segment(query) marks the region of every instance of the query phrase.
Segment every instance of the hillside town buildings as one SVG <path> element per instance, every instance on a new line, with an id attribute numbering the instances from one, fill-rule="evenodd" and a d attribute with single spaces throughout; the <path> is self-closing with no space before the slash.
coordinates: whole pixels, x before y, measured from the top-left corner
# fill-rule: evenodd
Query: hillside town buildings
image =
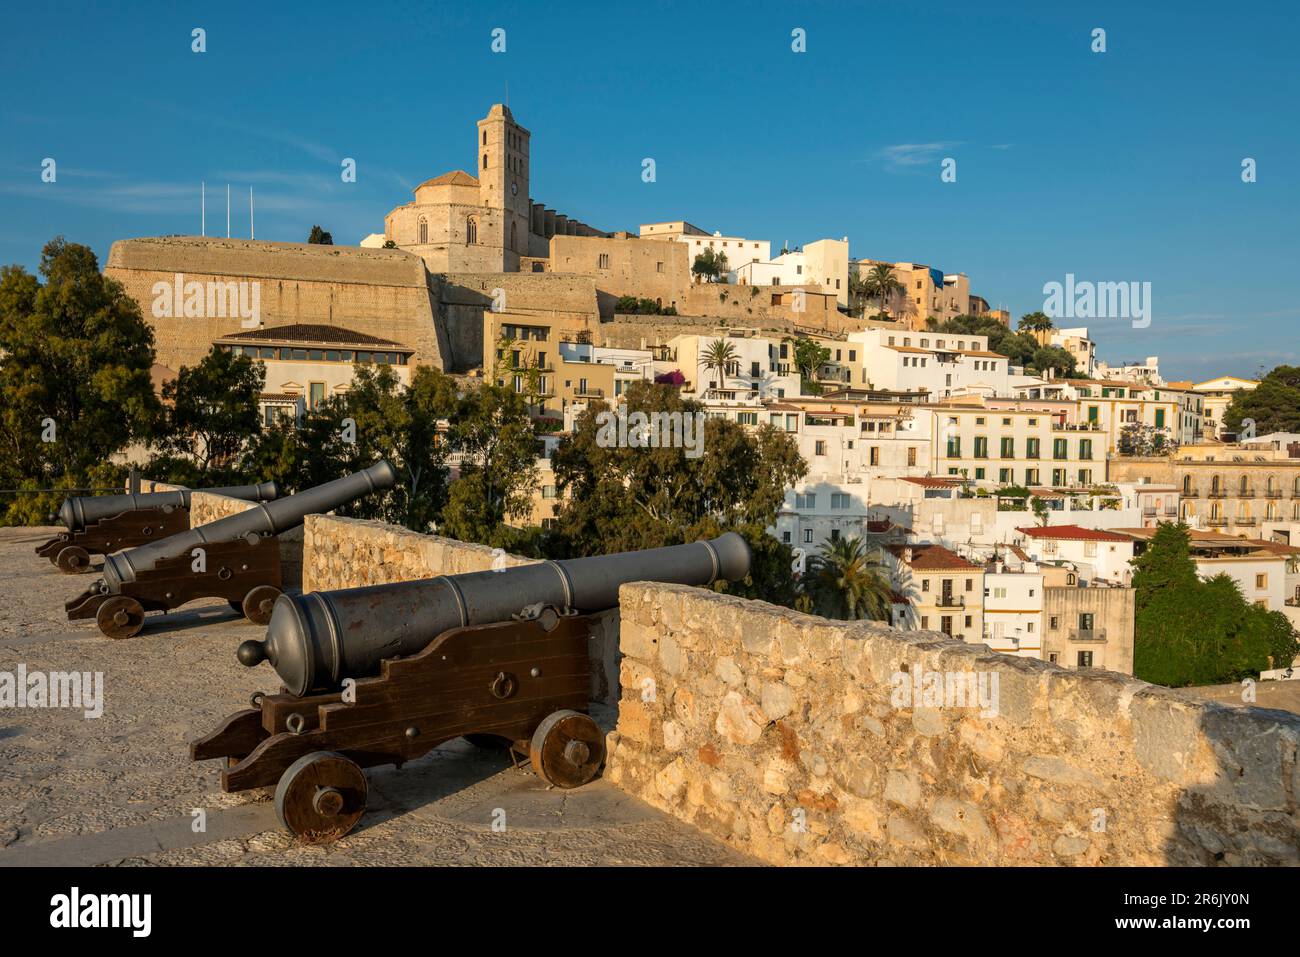
<path id="1" fill-rule="evenodd" d="M 1162 521 L 1191 525 L 1200 573 L 1229 572 L 1248 598 L 1293 617 L 1300 611 L 1300 437 L 1274 436 L 1224 444 L 1223 414 L 1234 394 L 1258 383 L 1229 376 L 1194 383 L 1166 382 L 1157 359 L 1108 365 L 1086 327 L 1043 330 L 1035 338 L 1070 353 L 1077 371 L 1067 378 L 1034 374 L 991 348 L 988 335 L 935 332 L 930 324 L 972 314 L 1011 319 L 972 291 L 967 276 L 917 263 L 851 257 L 848 239 L 822 239 L 790 249 L 728 229 L 711 231 L 683 219 L 641 224 L 635 233 L 598 229 L 532 199 L 533 135 L 500 103 L 476 123 L 466 167 L 427 178 L 357 247 L 187 237 L 128 239 L 115 243 L 105 268 L 137 300 L 156 334 L 159 362 L 169 370 L 196 363 L 212 345 L 265 363 L 264 421 L 296 416 L 349 388 L 357 365 L 387 366 L 405 383 L 421 364 L 496 384 L 522 395 L 539 424 L 538 483 L 528 514 L 510 517 L 518 525 L 549 525 L 562 501 L 549 457 L 584 410 L 620 404 L 636 382 L 670 383 L 712 417 L 789 434 L 807 466 L 807 475 L 788 490 L 769 532 L 804 561 L 840 539 L 862 539 L 889 568 L 892 622 L 1075 668 L 1133 670 L 1132 562 Z M 856 283 L 883 264 L 899 286 L 884 302 L 855 301 Z M 209 308 L 208 288 L 242 290 L 255 283 L 258 309 Z M 723 275 L 705 277 L 692 267 L 705 252 L 727 257 Z M 162 289 L 180 290 L 181 308 L 160 313 L 150 308 Z"/>

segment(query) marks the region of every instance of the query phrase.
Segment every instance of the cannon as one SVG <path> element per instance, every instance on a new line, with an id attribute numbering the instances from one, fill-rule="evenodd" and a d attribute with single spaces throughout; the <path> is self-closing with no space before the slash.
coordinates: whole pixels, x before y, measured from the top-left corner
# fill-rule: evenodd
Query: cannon
<path id="1" fill-rule="evenodd" d="M 300 526 L 308 513 L 326 512 L 370 492 L 394 486 L 397 475 L 389 463 L 382 461 L 369 468 L 282 499 L 258 503 L 254 508 L 140 547 L 105 556 L 104 577 L 65 605 L 68 621 L 94 618 L 105 636 L 116 639 L 129 638 L 140 632 L 146 611 L 168 611 L 200 597 L 220 597 L 255 624 L 267 624 L 282 585 L 278 534 Z"/>
<path id="2" fill-rule="evenodd" d="M 746 541 L 734 532 L 691 544 L 395 583 L 277 598 L 265 640 L 244 642 L 236 654 L 246 667 L 269 661 L 284 685 L 278 694 L 255 694 L 249 708 L 230 715 L 211 733 L 191 744 L 192 760 L 226 759 L 220 782 L 227 793 L 274 785 L 277 816 L 288 830 L 306 843 L 327 843 L 351 831 L 365 811 L 368 790 L 363 768 L 415 760 L 445 742 L 462 736 L 478 747 L 502 749 L 526 758 L 543 782 L 559 788 L 575 788 L 593 779 L 604 762 L 604 733 L 587 713 L 590 675 L 588 644 L 595 613 L 618 606 L 618 586 L 637 580 L 704 586 L 718 580 L 736 581 L 748 575 L 752 558 Z"/>
<path id="3" fill-rule="evenodd" d="M 89 571 L 91 554 L 104 555 L 167 538 L 189 528 L 190 489 L 162 492 L 66 498 L 59 510 L 59 519 L 67 529 L 36 549 L 38 555 L 48 559 L 62 571 L 71 575 Z M 277 498 L 278 490 L 274 481 L 260 484 L 207 489 L 203 491 L 249 501 L 270 501 Z"/>

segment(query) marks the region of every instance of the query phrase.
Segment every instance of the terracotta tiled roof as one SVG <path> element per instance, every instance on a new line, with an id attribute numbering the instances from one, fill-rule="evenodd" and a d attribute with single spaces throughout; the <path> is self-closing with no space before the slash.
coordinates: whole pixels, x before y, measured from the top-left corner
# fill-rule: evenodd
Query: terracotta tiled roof
<path id="1" fill-rule="evenodd" d="M 967 570 L 978 571 L 983 567 L 970 562 L 943 546 L 932 544 L 918 544 L 916 545 L 898 545 L 888 546 L 890 552 L 897 558 L 907 564 L 915 571 Z M 905 560 L 904 555 L 909 548 L 913 554 L 910 563 Z"/>
<path id="2" fill-rule="evenodd" d="M 903 477 L 903 481 L 919 485 L 928 488 L 950 488 L 957 487 L 961 484 L 960 480 L 936 477 Z"/>
<path id="3" fill-rule="evenodd" d="M 427 186 L 441 186 L 445 185 L 477 187 L 480 185 L 479 180 L 473 176 L 461 170 L 455 170 L 427 180 L 416 187 L 417 190 Z"/>
<path id="4" fill-rule="evenodd" d="M 1016 530 L 1036 539 L 1124 542 L 1132 541 L 1128 536 L 1098 529 L 1083 528 L 1077 525 L 1058 525 L 1041 527 L 1023 527 Z"/>
<path id="5" fill-rule="evenodd" d="M 221 340 L 241 340 L 253 342 L 285 342 L 367 346 L 384 346 L 410 351 L 407 347 L 395 342 L 378 338 L 346 328 L 321 324 L 293 324 L 237 333 L 221 337 Z"/>

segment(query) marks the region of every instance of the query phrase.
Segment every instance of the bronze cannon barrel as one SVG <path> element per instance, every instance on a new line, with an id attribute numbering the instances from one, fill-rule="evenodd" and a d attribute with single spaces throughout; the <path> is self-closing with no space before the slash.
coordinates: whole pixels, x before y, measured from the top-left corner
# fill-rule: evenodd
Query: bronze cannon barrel
<path id="1" fill-rule="evenodd" d="M 168 538 L 106 557 L 103 580 L 109 592 L 117 592 L 121 583 L 135 581 L 137 573 L 151 569 L 161 560 L 177 557 L 205 544 L 232 541 L 250 535 L 277 534 L 301 525 L 307 514 L 327 512 L 374 490 L 390 488 L 397 482 L 396 472 L 388 462 L 382 461 L 367 469 L 271 502 L 261 502 L 251 509 L 172 536 Z"/>
<path id="2" fill-rule="evenodd" d="M 558 561 L 546 561 L 503 569 L 277 598 L 265 641 L 245 641 L 238 650 L 239 661 L 250 667 L 268 659 L 289 691 L 298 695 L 337 688 L 343 680 L 376 674 L 383 659 L 415 654 L 447 629 L 507 621 L 528 607 L 541 604 L 588 614 L 617 606 L 619 586 L 628 582 L 647 581 L 703 586 L 721 579 L 737 582 L 749 573 L 752 553 L 743 537 L 731 531 L 715 539 L 675 546 Z"/>
<path id="3" fill-rule="evenodd" d="M 57 516 L 69 531 L 77 531 L 92 523 L 132 509 L 175 507 L 189 508 L 192 491 L 202 491 L 248 501 L 272 501 L 279 496 L 275 481 L 258 484 L 194 490 L 184 489 L 150 493 L 68 497 L 63 503 Z"/>

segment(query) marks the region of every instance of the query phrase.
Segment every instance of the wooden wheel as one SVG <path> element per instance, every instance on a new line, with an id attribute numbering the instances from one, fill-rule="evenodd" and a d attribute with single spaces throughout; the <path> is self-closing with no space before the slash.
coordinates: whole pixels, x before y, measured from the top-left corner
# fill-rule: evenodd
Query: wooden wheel
<path id="1" fill-rule="evenodd" d="M 476 747 L 488 751 L 501 751 L 509 749 L 512 743 L 508 738 L 493 734 L 472 733 L 463 735 L 464 739 Z"/>
<path id="2" fill-rule="evenodd" d="M 255 587 L 248 592 L 239 606 L 246 618 L 254 624 L 265 625 L 269 623 L 275 602 L 282 592 L 273 586 L 262 585 Z"/>
<path id="3" fill-rule="evenodd" d="M 366 808 L 368 786 L 361 768 L 350 760 L 334 752 L 319 751 L 305 755 L 291 764 L 281 777 L 275 791 L 274 802 L 279 821 L 296 837 L 308 844 L 329 843 L 345 835 L 356 825 Z"/>
<path id="4" fill-rule="evenodd" d="M 54 562 L 60 570 L 67 574 L 77 574 L 86 572 L 89 568 L 90 557 L 87 551 L 79 546 L 66 546 L 59 551 Z"/>
<path id="5" fill-rule="evenodd" d="M 530 760 L 538 775 L 549 784 L 565 789 L 578 787 L 592 780 L 600 769 L 604 759 L 604 737 L 599 727 L 589 716 L 570 710 L 559 710 L 547 716 L 536 729 L 530 743 Z"/>
<path id="6" fill-rule="evenodd" d="M 136 599 L 126 596 L 117 595 L 109 598 L 100 605 L 96 614 L 96 622 L 102 633 L 112 639 L 125 639 L 137 635 L 143 626 L 144 618 L 144 609 Z"/>

